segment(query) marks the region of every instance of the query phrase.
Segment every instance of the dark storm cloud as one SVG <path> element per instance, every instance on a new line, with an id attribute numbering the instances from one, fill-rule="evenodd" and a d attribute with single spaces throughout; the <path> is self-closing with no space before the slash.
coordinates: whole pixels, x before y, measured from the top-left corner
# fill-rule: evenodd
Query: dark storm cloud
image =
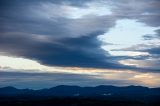
<path id="1" fill-rule="evenodd" d="M 103 31 L 110 27 L 114 25 L 114 20 L 109 18 L 103 17 L 98 17 L 79 19 L 74 20 L 61 17 L 62 16 L 47 18 L 42 16 L 42 17 L 37 16 L 33 13 L 32 6 L 36 4 L 39 5 L 36 7 L 42 6 L 38 3 L 42 2 L 33 1 L 33 5 L 30 1 L 26 3 L 26 1 L 21 1 L 13 0 L 11 4 L 11 2 L 1 1 L 1 5 L 4 4 L 1 8 L 2 14 L 1 13 L 0 23 L 2 24 L 1 28 L 0 43 L 0 48 L 2 53 L 10 55 L 20 56 L 37 60 L 42 64 L 60 66 L 67 66 L 88 67 L 111 68 L 114 66 L 117 67 L 122 67 L 117 63 L 113 63 L 106 59 L 107 52 L 106 52 L 100 48 L 101 44 L 96 38 L 99 34 L 103 34 Z M 55 11 L 55 15 L 57 15 L 56 13 Z"/>
<path id="2" fill-rule="evenodd" d="M 56 40 L 53 38 L 49 40 L 53 41 L 55 42 L 46 42 L 35 39 L 33 36 L 27 37 L 27 35 L 23 36 L 18 34 L 10 36 L 11 35 L 5 36 L 1 36 L 1 40 L 0 38 L 1 43 L 0 47 L 2 52 L 8 53 L 8 55 L 20 56 L 21 57 L 30 58 L 36 60 L 37 60 L 41 63 L 47 65 L 56 66 L 83 67 L 101 68 L 116 69 L 123 69 L 144 70 L 150 70 L 148 69 L 138 68 L 129 66 L 125 66 L 120 64 L 115 61 L 118 58 L 118 60 L 122 58 L 120 57 L 116 57 L 112 56 L 102 49 L 100 47 L 101 42 L 96 40 L 96 35 L 101 33 L 96 33 L 89 36 L 83 36 L 79 38 L 72 38 L 56 39 Z M 151 70 L 154 71 L 156 70 Z"/>
<path id="3" fill-rule="evenodd" d="M 115 21 L 119 19 L 129 18 L 132 19 L 137 19 L 142 22 L 144 22 L 148 25 L 154 26 L 158 26 L 160 25 L 158 20 L 159 16 L 159 11 L 157 11 L 159 8 L 159 1 L 153 0 L 147 3 L 143 0 L 134 2 L 135 0 L 131 2 L 127 0 L 121 0 L 114 2 L 107 0 L 112 4 L 114 4 L 116 8 L 112 8 L 113 15 L 109 16 L 98 16 L 86 17 L 78 19 L 74 19 L 68 18 L 63 8 L 60 8 L 61 5 L 67 4 L 78 7 L 85 8 L 85 4 L 92 1 L 97 2 L 93 0 L 45 0 L 13 0 L 9 1 L 5 0 L 1 0 L 0 3 L 0 53 L 10 55 L 19 56 L 23 57 L 37 60 L 41 63 L 47 65 L 61 66 L 65 66 L 88 67 L 102 68 L 121 69 L 133 69 L 140 70 L 139 68 L 122 65 L 119 64 L 117 58 L 121 59 L 121 57 L 117 57 L 111 56 L 108 52 L 101 49 L 101 42 L 97 40 L 97 36 L 107 31 L 115 25 Z M 149 12 L 149 15 L 143 15 L 147 12 Z M 150 13 L 153 14 L 155 15 L 150 15 Z"/>
<path id="4" fill-rule="evenodd" d="M 85 36 L 78 38 L 67 38 L 55 40 L 53 39 L 54 42 L 44 42 L 38 41 L 31 37 L 21 36 L 22 35 L 8 36 L 1 36 L 1 43 L 0 47 L 2 51 L 8 53 L 8 55 L 22 56 L 23 57 L 35 59 L 39 61 L 40 63 L 48 65 L 63 66 L 69 66 L 86 67 L 105 68 L 118 68 L 123 67 L 116 63 L 111 63 L 112 59 L 110 59 L 106 60 L 107 57 L 104 55 L 107 55 L 107 52 L 103 50 L 99 47 L 101 43 L 96 40 L 96 37 L 97 33 L 96 33 L 89 36 Z"/>

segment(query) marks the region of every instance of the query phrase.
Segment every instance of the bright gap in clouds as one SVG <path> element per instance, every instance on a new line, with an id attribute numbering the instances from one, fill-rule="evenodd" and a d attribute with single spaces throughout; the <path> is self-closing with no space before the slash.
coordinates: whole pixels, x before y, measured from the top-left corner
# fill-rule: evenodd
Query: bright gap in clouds
<path id="1" fill-rule="evenodd" d="M 39 63 L 38 61 L 24 58 L 8 56 L 0 56 L 0 60 L 4 60 L 2 61 L 0 61 L 0 67 L 1 71 L 6 71 L 19 72 L 36 73 L 68 73 L 81 74 L 85 74 L 96 75 L 98 70 L 98 72 L 100 72 L 102 71 L 98 69 L 94 69 L 90 68 L 90 69 L 85 68 L 71 67 L 65 67 L 51 66 L 47 66 Z M 89 70 L 91 71 L 88 71 Z"/>
<path id="2" fill-rule="evenodd" d="M 105 50 L 110 52 L 109 53 L 112 55 L 119 56 L 131 56 L 146 55 L 150 55 L 146 52 L 142 52 L 124 51 L 118 51 L 121 49 L 127 48 L 132 46 L 134 45 L 141 44 L 145 44 L 149 42 L 144 40 L 143 41 L 143 36 L 146 35 L 156 35 L 155 30 L 159 29 L 160 28 L 152 27 L 148 26 L 143 23 L 139 22 L 135 20 L 128 19 L 124 19 L 122 20 L 118 20 L 116 23 L 115 27 L 111 28 L 109 31 L 102 35 L 99 35 L 98 38 L 100 41 L 104 42 L 104 45 L 100 46 Z M 105 45 L 105 43 L 110 43 L 114 45 Z"/>
<path id="3" fill-rule="evenodd" d="M 0 56 L 0 60 L 3 60 L 1 61 L 0 62 L 0 68 L 4 69 L 5 68 L 17 69 L 26 70 L 40 70 L 44 67 L 42 65 L 37 62 L 33 60 L 22 58 L 13 57 L 5 56 Z"/>
<path id="4" fill-rule="evenodd" d="M 159 39 L 156 39 L 144 40 L 143 36 L 146 35 L 156 36 L 156 32 L 155 31 L 160 28 L 160 27 L 155 27 L 147 26 L 146 24 L 139 22 L 135 20 L 128 19 L 124 19 L 122 20 L 118 20 L 116 23 L 115 27 L 111 28 L 109 31 L 102 35 L 100 35 L 99 34 L 98 39 L 104 43 L 101 47 L 103 49 L 109 52 L 111 55 L 116 56 L 132 56 L 130 57 L 139 56 L 149 56 L 153 55 L 147 52 L 137 51 L 131 50 L 134 49 L 140 50 L 147 49 L 154 47 L 159 47 L 160 41 Z M 149 58 L 150 60 L 145 59 L 145 60 L 126 59 L 120 60 L 119 59 L 119 63 L 124 65 L 133 66 L 144 68 L 157 69 L 159 69 L 159 59 L 157 58 Z M 109 43 L 112 45 L 107 45 L 105 44 Z M 131 48 L 128 51 L 127 50 L 127 48 Z M 141 46 L 141 45 L 145 45 L 146 46 Z M 125 48 L 126 50 L 124 50 Z"/>

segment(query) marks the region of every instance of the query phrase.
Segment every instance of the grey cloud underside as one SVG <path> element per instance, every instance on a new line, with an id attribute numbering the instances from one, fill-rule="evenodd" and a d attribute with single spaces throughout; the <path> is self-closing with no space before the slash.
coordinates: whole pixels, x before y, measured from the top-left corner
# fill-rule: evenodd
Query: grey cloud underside
<path id="1" fill-rule="evenodd" d="M 103 30 L 114 25 L 113 19 L 102 17 L 97 17 L 73 20 L 59 17 L 60 18 L 52 18 L 50 19 L 35 17 L 31 10 L 31 14 L 24 14 L 29 12 L 27 11 L 28 5 L 22 5 L 23 3 L 16 9 L 17 5 L 14 5 L 9 8 L 5 7 L 2 12 L 1 19 L 2 26 L 1 31 L 0 41 L 1 45 L 0 44 L 1 51 L 7 53 L 11 55 L 24 56 L 22 57 L 33 58 L 40 61 L 42 64 L 64 66 L 90 67 L 109 68 L 116 67 L 120 67 L 119 64 L 110 62 L 111 60 L 106 61 L 106 57 L 107 53 L 100 48 L 101 43 L 96 39 L 96 35 L 102 34 Z M 49 42 L 41 41 L 37 37 L 42 36 L 48 38 Z M 22 15 L 18 15 L 19 13 L 23 13 Z"/>
<path id="2" fill-rule="evenodd" d="M 23 57 L 34 59 L 38 60 L 40 63 L 48 65 L 62 66 L 66 66 L 85 67 L 106 68 L 120 68 L 124 67 L 117 63 L 113 63 L 111 58 L 108 57 L 108 61 L 107 59 L 106 61 L 107 55 L 109 56 L 106 51 L 103 50 L 99 47 L 101 43 L 96 40 L 96 35 L 98 34 L 93 34 L 89 36 L 85 36 L 78 38 L 67 38 L 56 40 L 54 44 L 54 40 L 53 38 L 53 43 L 51 42 L 41 42 L 36 40 L 32 38 L 24 38 L 27 36 L 21 37 L 23 36 L 17 36 L 16 38 L 16 34 L 13 39 L 12 36 L 1 36 L 1 43 L 0 47 L 2 51 L 8 53 L 8 55 L 22 56 Z M 8 40 L 11 39 L 11 42 Z"/>
<path id="3" fill-rule="evenodd" d="M 57 7 L 65 3 L 68 3 L 73 6 L 78 7 L 84 8 L 86 3 L 95 1 L 93 0 L 75 0 L 26 0 L 14 0 L 10 1 L 2 0 L 0 2 L 0 38 L 0 52 L 9 55 L 20 56 L 37 60 L 41 63 L 46 65 L 61 66 L 66 66 L 73 67 L 71 66 L 82 67 L 87 67 L 117 69 L 125 69 L 146 70 L 150 69 L 146 69 L 121 65 L 116 61 L 122 59 L 122 57 L 116 57 L 112 56 L 106 51 L 100 48 L 101 42 L 97 40 L 97 36 L 109 30 L 109 28 L 114 27 L 116 20 L 121 19 L 127 18 L 132 19 L 136 19 L 147 24 L 151 26 L 160 26 L 160 21 L 159 23 L 160 16 L 159 11 L 159 1 L 157 0 L 148 1 L 148 3 L 143 0 L 138 1 L 131 3 L 126 0 L 120 0 L 116 2 L 109 0 L 107 1 L 112 4 L 117 8 L 112 8 L 113 15 L 99 16 L 86 17 L 78 19 L 70 19 L 58 13 L 63 13 L 62 9 L 54 8 L 52 9 L 53 15 L 49 17 L 48 14 L 45 14 L 45 11 L 41 9 L 43 3 L 52 4 Z M 142 15 L 146 12 L 151 13 L 151 15 Z M 38 13 L 42 10 L 44 14 Z M 138 8 L 133 8 L 136 4 Z M 131 4 L 126 6 L 126 3 Z"/>
<path id="4" fill-rule="evenodd" d="M 29 58 L 33 58 L 40 61 L 42 64 L 64 66 L 90 67 L 113 67 L 113 63 L 105 62 L 105 52 L 100 47 L 100 42 L 96 38 L 97 35 L 102 33 L 105 27 L 110 27 L 114 25 L 114 22 L 110 21 L 110 19 L 105 19 L 105 17 L 96 17 L 89 19 L 81 19 L 73 20 L 61 17 L 51 17 L 50 19 L 46 19 L 46 17 L 41 17 L 35 16 L 29 8 L 35 3 L 39 4 L 39 2 L 35 2 L 31 5 L 28 1 L 28 6 L 22 2 L 17 4 L 17 6 L 15 2 L 14 5 L 8 6 L 9 4 L 1 7 L 2 12 L 0 20 L 2 25 L 1 28 L 0 45 L 1 51 L 7 53 L 11 55 L 21 56 Z M 43 38 L 47 39 L 47 41 L 44 41 Z M 106 24 L 101 22 L 106 21 Z M 40 37 L 43 36 L 43 37 L 40 41 Z"/>

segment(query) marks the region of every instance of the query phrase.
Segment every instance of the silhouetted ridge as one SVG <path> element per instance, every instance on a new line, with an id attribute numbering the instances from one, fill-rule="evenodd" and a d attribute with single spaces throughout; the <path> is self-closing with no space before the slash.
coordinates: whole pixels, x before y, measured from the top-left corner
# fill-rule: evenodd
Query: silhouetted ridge
<path id="1" fill-rule="evenodd" d="M 24 95 L 45 96 L 52 96 L 56 97 L 56 96 L 60 97 L 64 97 L 68 96 L 71 97 L 75 96 L 92 97 L 102 96 L 107 97 L 114 97 L 118 96 L 125 97 L 138 97 L 155 96 L 159 96 L 160 94 L 160 88 L 150 88 L 139 86 L 132 86 L 122 87 L 108 86 L 102 85 L 94 87 L 87 87 L 73 86 L 61 85 L 59 86 L 54 87 L 47 89 L 34 90 L 28 89 L 17 89 L 13 87 L 6 87 L 0 88 L 0 96 L 11 96 Z"/>

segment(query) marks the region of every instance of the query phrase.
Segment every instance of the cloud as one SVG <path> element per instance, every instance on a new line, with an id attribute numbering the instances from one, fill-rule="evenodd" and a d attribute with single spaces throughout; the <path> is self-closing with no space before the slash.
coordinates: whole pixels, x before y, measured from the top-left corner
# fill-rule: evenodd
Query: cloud
<path id="1" fill-rule="evenodd" d="M 99 16 L 89 17 L 77 19 L 70 19 L 67 17 L 65 9 L 69 7 L 69 13 L 74 8 L 84 9 L 87 8 L 87 4 L 85 8 L 81 6 L 76 7 L 72 4 L 66 4 L 70 1 L 66 1 L 59 3 L 48 1 L 32 1 L 34 2 L 29 1 L 27 2 L 23 0 L 19 1 L 16 0 L 11 2 L 1 1 L 2 4 L 4 4 L 1 8 L 2 12 L 0 20 L 1 25 L 2 25 L 0 29 L 1 33 L 0 38 L 0 44 L 1 54 L 3 55 L 5 54 L 13 56 L 21 56 L 21 57 L 34 59 L 39 61 L 40 63 L 48 65 L 65 66 L 90 67 L 111 67 L 116 64 L 109 63 L 111 62 L 106 62 L 105 56 L 108 53 L 99 48 L 101 44 L 96 38 L 98 35 L 108 28 L 114 26 L 114 19 L 107 18 L 104 16 Z M 91 6 L 93 5 L 88 5 Z"/>
<path id="2" fill-rule="evenodd" d="M 92 75 L 78 74 L 60 73 L 31 73 L 13 72 L 1 72 L 0 70 L 0 80 L 1 84 L 0 87 L 9 86 L 13 86 L 19 88 L 29 88 L 36 89 L 47 88 L 59 85 L 73 85 L 88 86 L 107 85 L 124 86 L 133 85 L 141 85 L 151 87 L 158 87 L 160 82 L 159 77 L 160 76 L 159 74 L 149 73 L 138 73 L 131 71 L 106 71 L 105 73 L 98 75 Z"/>
<path id="3" fill-rule="evenodd" d="M 10 1 L 2 0 L 0 2 L 0 25 L 0 55 L 19 56 L 24 58 L 33 59 L 37 61 L 42 64 L 52 66 L 75 67 L 107 68 L 110 69 L 120 69 L 147 70 L 143 68 L 139 68 L 131 66 L 127 66 L 118 62 L 123 57 L 118 56 L 114 56 L 101 48 L 103 42 L 98 40 L 97 37 L 111 30 L 111 28 L 115 28 L 117 20 L 129 19 L 136 20 L 139 22 L 145 23 L 146 26 L 154 27 L 158 30 L 157 28 L 160 24 L 158 20 L 159 18 L 159 1 L 157 0 L 148 1 L 142 0 L 141 1 L 135 0 L 127 1 L 129 0 L 120 0 L 116 2 L 109 0 L 102 0 L 97 2 L 96 0 L 43 0 L 20 0 L 14 0 Z M 147 51 L 143 51 L 153 54 L 153 51 L 149 50 Z M 140 56 L 145 60 L 146 56 Z M 130 58 L 134 59 L 133 54 Z M 124 57 L 123 58 L 129 58 L 128 56 Z M 114 38 L 119 39 L 118 36 Z M 158 51 L 155 52 L 158 53 Z"/>
<path id="4" fill-rule="evenodd" d="M 76 37 L 85 36 L 88 34 L 94 33 L 98 31 L 103 31 L 110 27 L 114 25 L 114 19 L 111 17 L 100 16 L 97 14 L 101 13 L 99 11 L 93 14 L 95 16 L 92 16 L 92 12 L 91 12 L 86 9 L 92 6 L 93 5 L 93 9 L 98 10 L 97 7 L 94 7 L 94 3 L 88 5 L 85 3 L 82 5 L 86 5 L 86 8 L 82 7 L 77 7 L 65 2 L 60 4 L 56 4 L 50 1 L 42 1 L 35 1 L 34 0 L 33 5 L 31 1 L 27 2 L 23 0 L 20 2 L 15 1 L 12 5 L 9 4 L 13 2 L 2 2 L 2 4 L 4 4 L 1 8 L 1 19 L 0 21 L 3 26 L 1 28 L 1 32 L 6 32 L 6 30 L 9 32 L 20 32 L 29 34 L 33 34 L 49 36 L 54 36 L 55 38 L 68 37 Z M 81 17 L 77 19 L 72 19 L 72 15 L 76 15 L 77 17 L 77 14 L 83 15 L 84 12 L 80 13 L 76 13 L 73 8 L 75 8 L 79 9 L 75 11 L 79 11 L 80 9 L 84 9 L 84 11 L 88 11 L 89 15 L 91 15 L 91 17 Z"/>
<path id="5" fill-rule="evenodd" d="M 143 36 L 144 40 L 152 40 L 156 38 L 158 38 L 151 35 L 145 35 Z"/>
<path id="6" fill-rule="evenodd" d="M 122 64 L 130 66 L 143 67 L 143 68 L 145 67 L 149 69 L 150 71 L 153 70 L 151 71 L 155 70 L 155 72 L 159 72 L 160 66 L 159 68 L 160 64 L 159 65 L 160 57 L 159 59 L 160 55 L 160 48 L 159 50 L 160 45 L 159 40 L 154 40 L 156 39 L 152 40 L 150 40 L 152 41 L 146 44 L 139 44 L 132 46 L 128 48 L 124 48 L 117 51 L 132 52 L 137 52 L 141 53 L 141 55 L 132 57 L 130 56 L 125 56 L 121 58 L 119 62 Z M 145 55 L 142 53 L 147 53 L 147 55 Z"/>
<path id="7" fill-rule="evenodd" d="M 42 42 L 36 39 L 29 37 L 30 38 L 26 38 L 26 36 L 14 36 L 14 38 L 11 34 L 11 36 L 1 36 L 1 41 L 2 41 L 0 46 L 2 51 L 5 53 L 4 54 L 8 53 L 8 55 L 12 55 L 24 57 L 29 58 L 33 58 L 39 61 L 44 64 L 49 65 L 68 66 L 73 66 L 96 67 L 111 67 L 112 64 L 108 62 L 108 64 L 106 64 L 105 53 L 107 56 L 107 52 L 106 52 L 99 48 L 100 42 L 97 41 L 95 37 L 95 35 L 90 36 L 86 36 L 79 38 L 73 38 L 54 40 L 53 38 L 53 43 L 51 42 Z M 22 37 L 22 39 L 19 38 Z M 11 41 L 8 40 L 11 39 Z M 54 42 L 55 40 L 55 44 Z"/>

